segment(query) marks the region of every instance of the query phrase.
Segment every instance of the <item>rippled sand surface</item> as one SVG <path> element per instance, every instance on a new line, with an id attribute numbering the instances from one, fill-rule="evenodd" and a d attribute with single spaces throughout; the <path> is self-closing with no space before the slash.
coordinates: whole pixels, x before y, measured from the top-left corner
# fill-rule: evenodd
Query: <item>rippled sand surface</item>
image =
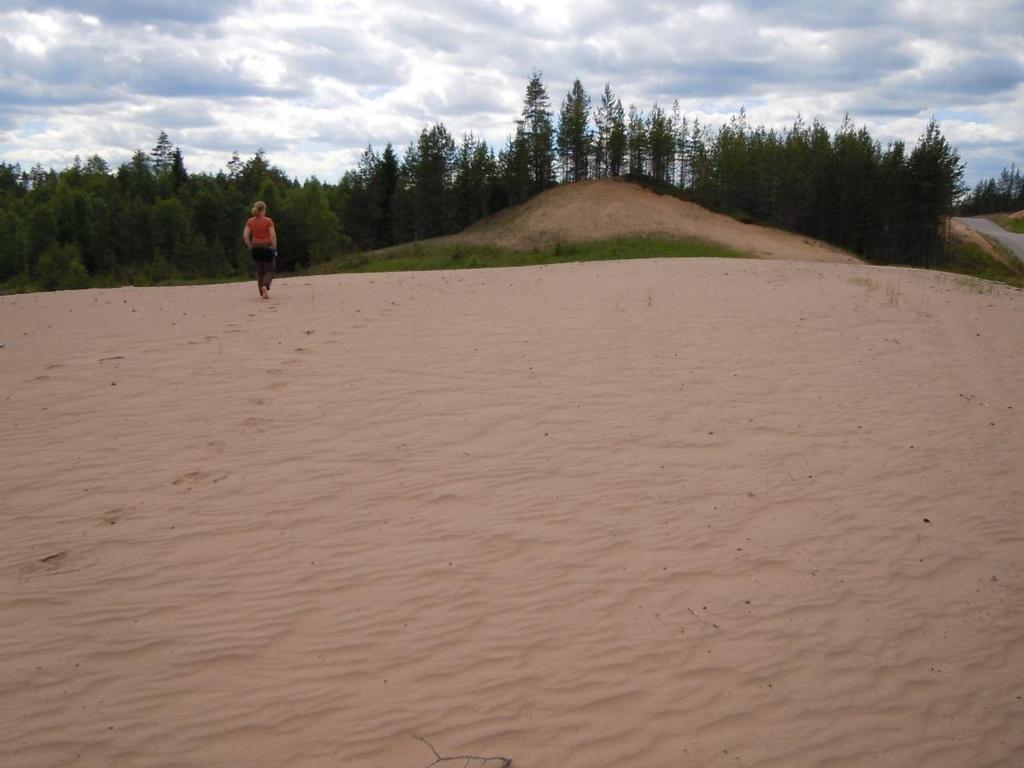
<path id="1" fill-rule="evenodd" d="M 632 766 L 1018 766 L 1024 756 L 1024 292 L 934 273 L 829 264 L 660 260 L 519 269 L 280 279 L 265 303 L 252 284 L 0 296 L 0 395 L 4 408 L 0 469 L 0 766 L 426 767 L 439 755 L 508 756 L 517 768 Z"/>

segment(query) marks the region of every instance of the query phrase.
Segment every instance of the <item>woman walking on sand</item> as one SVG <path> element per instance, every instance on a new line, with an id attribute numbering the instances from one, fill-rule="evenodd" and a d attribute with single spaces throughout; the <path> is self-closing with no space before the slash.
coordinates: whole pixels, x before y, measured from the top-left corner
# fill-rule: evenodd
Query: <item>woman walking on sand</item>
<path id="1" fill-rule="evenodd" d="M 250 250 L 256 267 L 258 288 L 261 298 L 269 299 L 269 291 L 275 268 L 275 262 L 277 247 L 277 240 L 275 227 L 273 221 L 266 214 L 266 204 L 258 200 L 252 207 L 253 216 L 247 220 L 243 233 L 243 239 L 246 245 Z"/>

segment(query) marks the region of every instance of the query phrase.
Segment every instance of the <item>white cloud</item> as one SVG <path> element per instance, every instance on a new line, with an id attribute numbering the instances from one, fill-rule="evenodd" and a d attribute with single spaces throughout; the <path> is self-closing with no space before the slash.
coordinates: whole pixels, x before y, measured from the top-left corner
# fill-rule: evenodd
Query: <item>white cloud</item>
<path id="1" fill-rule="evenodd" d="M 193 171 L 221 169 L 234 148 L 246 156 L 260 147 L 289 174 L 335 180 L 371 141 L 378 148 L 391 141 L 399 152 L 427 125 L 441 120 L 456 137 L 468 130 L 498 146 L 513 129 L 530 71 L 541 68 L 555 110 L 577 76 L 596 99 L 606 81 L 623 101 L 647 110 L 656 99 L 666 108 L 678 97 L 685 116 L 718 124 L 745 105 L 751 121 L 785 128 L 800 114 L 836 127 L 846 112 L 884 142 L 897 137 L 913 143 L 934 113 L 952 143 L 961 144 L 970 177 L 993 173 L 1024 154 L 1024 6 L 1014 0 L 876 3 L 864 1 L 824 5 L 818 0 L 646 3 L 598 0 L 583 4 L 561 0 L 439 0 L 427 6 L 406 0 L 300 0 L 294 3 L 224 0 L 26 0 L 0 16 L 0 160 L 58 166 L 95 152 L 117 164 L 166 128 Z"/>

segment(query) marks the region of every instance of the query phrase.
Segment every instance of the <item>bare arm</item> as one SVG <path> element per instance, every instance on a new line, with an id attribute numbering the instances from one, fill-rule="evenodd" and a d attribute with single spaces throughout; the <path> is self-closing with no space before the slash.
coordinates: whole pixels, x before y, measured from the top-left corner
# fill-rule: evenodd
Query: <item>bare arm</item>
<path id="1" fill-rule="evenodd" d="M 251 241 L 251 232 L 247 223 L 244 228 L 242 237 L 245 243 L 246 247 L 251 249 L 252 246 Z"/>
<path id="2" fill-rule="evenodd" d="M 269 228 L 269 232 L 272 246 L 275 252 L 277 249 L 277 243 L 276 228 L 271 224 Z"/>

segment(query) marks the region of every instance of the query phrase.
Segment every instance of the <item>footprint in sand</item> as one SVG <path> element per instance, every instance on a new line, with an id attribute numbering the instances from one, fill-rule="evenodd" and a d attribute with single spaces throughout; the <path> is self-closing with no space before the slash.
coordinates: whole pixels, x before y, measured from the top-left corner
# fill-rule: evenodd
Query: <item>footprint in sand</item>
<path id="1" fill-rule="evenodd" d="M 125 506 L 122 506 L 117 508 L 109 510 L 100 516 L 99 521 L 101 525 L 115 525 L 121 521 L 124 517 Z"/>
<path id="2" fill-rule="evenodd" d="M 38 562 L 44 564 L 49 568 L 56 568 L 66 561 L 68 556 L 68 551 L 64 550 L 43 557 L 38 560 Z"/>
<path id="3" fill-rule="evenodd" d="M 66 568 L 72 560 L 71 553 L 67 550 L 56 551 L 34 560 L 21 566 L 20 570 L 22 574 L 28 574 L 44 572 L 56 573 Z"/>
<path id="4" fill-rule="evenodd" d="M 216 483 L 226 478 L 228 474 L 217 474 L 212 472 L 201 470 L 195 470 L 179 477 L 173 481 L 172 485 L 193 484 L 204 483 L 202 484 Z"/>

